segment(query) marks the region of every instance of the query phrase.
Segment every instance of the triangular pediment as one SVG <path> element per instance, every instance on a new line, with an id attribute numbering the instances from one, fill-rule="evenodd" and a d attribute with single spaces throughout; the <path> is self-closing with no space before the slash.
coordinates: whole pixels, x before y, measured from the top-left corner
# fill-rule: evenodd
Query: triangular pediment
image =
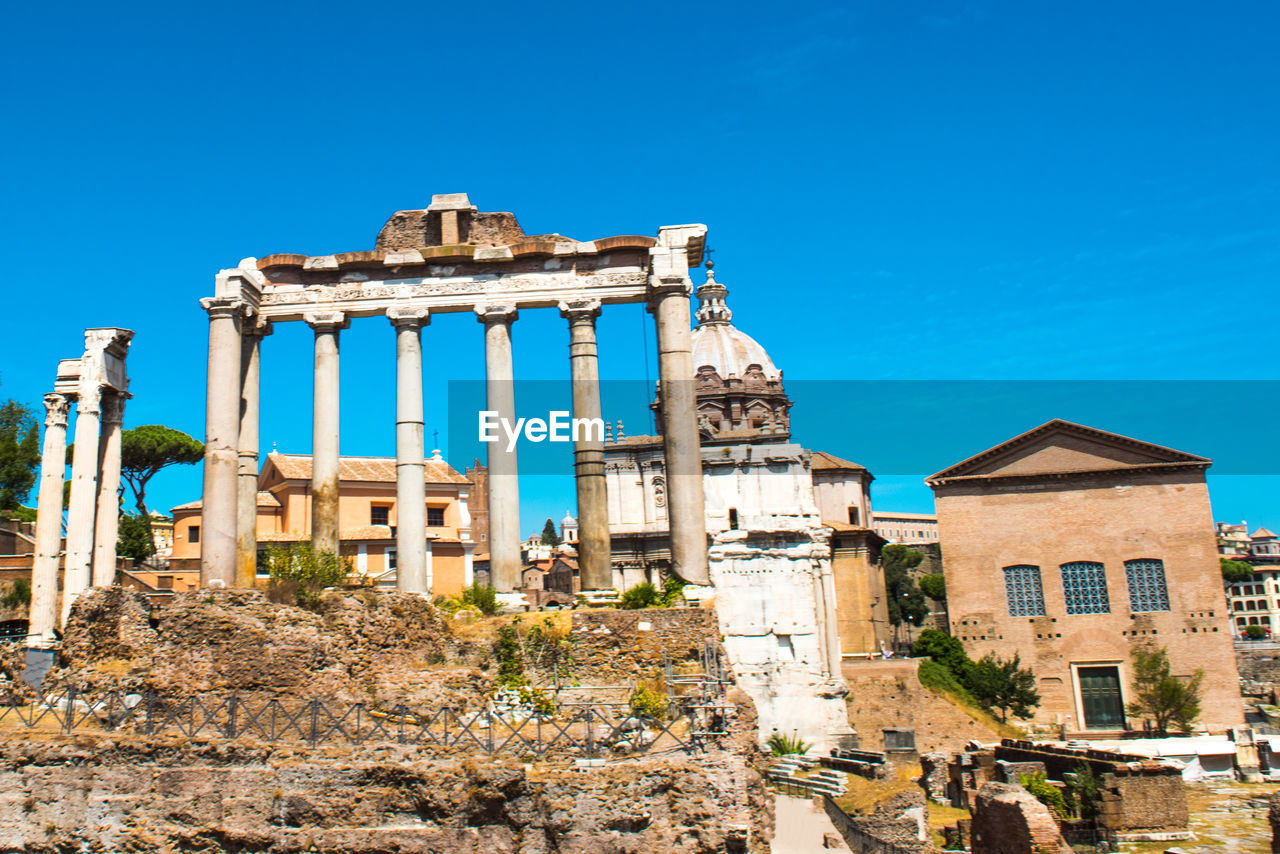
<path id="1" fill-rule="evenodd" d="M 1070 474 L 1140 468 L 1188 465 L 1203 468 L 1211 464 L 1209 459 L 1063 420 L 1054 420 L 1000 444 L 931 476 L 929 482 L 955 478 L 1009 477 Z"/>

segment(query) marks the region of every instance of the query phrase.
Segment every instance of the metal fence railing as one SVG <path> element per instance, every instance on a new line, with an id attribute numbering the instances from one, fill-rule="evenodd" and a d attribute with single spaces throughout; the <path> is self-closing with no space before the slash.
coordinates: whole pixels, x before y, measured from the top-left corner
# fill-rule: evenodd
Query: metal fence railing
<path id="1" fill-rule="evenodd" d="M 265 742 L 295 742 L 315 746 L 331 743 L 396 743 L 443 750 L 540 756 L 554 750 L 591 758 L 663 751 L 700 751 L 725 736 L 723 719 L 701 720 L 688 711 L 663 719 L 605 708 L 581 707 L 554 714 L 501 713 L 486 709 L 463 713 L 444 708 L 428 713 L 401 705 L 385 710 L 361 703 L 245 698 L 235 694 L 174 697 L 113 691 L 85 693 L 70 687 L 27 698 L 12 695 L 0 699 L 0 728 L 68 734 L 90 731 L 131 732 L 149 736 L 179 735 L 190 738 L 253 739 Z"/>

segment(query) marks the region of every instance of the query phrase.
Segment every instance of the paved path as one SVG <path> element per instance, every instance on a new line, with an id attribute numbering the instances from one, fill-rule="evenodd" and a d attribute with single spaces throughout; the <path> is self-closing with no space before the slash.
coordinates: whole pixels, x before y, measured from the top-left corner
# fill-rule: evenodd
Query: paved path
<path id="1" fill-rule="evenodd" d="M 842 843 L 836 849 L 823 849 L 824 833 L 834 833 L 838 839 L 840 835 L 822 808 L 814 805 L 813 799 L 809 799 L 776 794 L 775 809 L 776 824 L 771 854 L 816 854 L 827 851 L 848 853 L 849 849 Z"/>

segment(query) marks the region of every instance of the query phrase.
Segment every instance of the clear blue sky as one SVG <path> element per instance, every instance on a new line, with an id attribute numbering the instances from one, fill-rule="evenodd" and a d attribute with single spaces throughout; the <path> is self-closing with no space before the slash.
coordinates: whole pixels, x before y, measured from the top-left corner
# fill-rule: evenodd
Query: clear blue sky
<path id="1" fill-rule="evenodd" d="M 0 395 L 38 404 L 60 358 L 77 356 L 84 326 L 121 325 L 136 329 L 128 425 L 162 422 L 202 436 L 206 320 L 196 301 L 211 292 L 214 273 L 246 256 L 288 251 L 319 254 L 368 248 L 392 211 L 424 207 L 432 193 L 466 191 L 481 209 L 515 211 L 526 230 L 590 237 L 653 232 L 661 224 L 705 221 L 739 326 L 763 342 L 789 379 L 1275 379 L 1276 280 L 1280 279 L 1280 53 L 1274 49 L 1280 9 L 1271 3 L 876 4 L 433 4 L 20 4 L 7 11 L 3 229 L 6 298 L 0 326 Z M 343 453 L 393 453 L 393 342 L 389 324 L 365 319 L 343 334 Z M 266 342 L 263 448 L 310 449 L 310 331 L 291 324 Z M 483 376 L 480 328 L 470 317 L 440 317 L 427 332 L 429 420 L 445 430 L 446 381 Z M 566 330 L 553 311 L 525 313 L 516 327 L 518 375 L 529 380 L 566 377 Z M 1280 525 L 1277 477 L 1237 475 L 1212 479 L 1216 516 Z M 646 359 L 639 307 L 611 308 L 600 323 L 605 377 L 643 380 Z M 573 502 L 569 478 L 525 477 L 524 527 L 532 532 Z M 877 503 L 897 509 L 928 509 L 929 495 L 916 476 L 878 480 Z M 160 509 L 199 496 L 198 469 L 160 477 L 151 496 Z M 1249 418 L 1250 401 L 1224 394 L 1224 420 Z M 1179 425 L 1154 418 L 1147 438 L 1176 443 Z M 869 451 L 835 441 L 825 449 L 858 460 Z M 871 418 L 884 401 L 866 400 L 856 409 Z"/>

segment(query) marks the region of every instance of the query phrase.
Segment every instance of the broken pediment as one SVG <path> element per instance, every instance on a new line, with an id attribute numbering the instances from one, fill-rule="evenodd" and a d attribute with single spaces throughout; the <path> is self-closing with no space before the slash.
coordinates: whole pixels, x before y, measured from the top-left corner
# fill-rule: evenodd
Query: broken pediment
<path id="1" fill-rule="evenodd" d="M 1020 476 L 1070 474 L 1136 468 L 1183 466 L 1205 468 L 1211 463 L 1209 459 L 1112 433 L 1060 420 L 1054 420 L 1011 439 L 931 476 L 927 481 L 931 484 L 957 478 L 1015 477 Z"/>

